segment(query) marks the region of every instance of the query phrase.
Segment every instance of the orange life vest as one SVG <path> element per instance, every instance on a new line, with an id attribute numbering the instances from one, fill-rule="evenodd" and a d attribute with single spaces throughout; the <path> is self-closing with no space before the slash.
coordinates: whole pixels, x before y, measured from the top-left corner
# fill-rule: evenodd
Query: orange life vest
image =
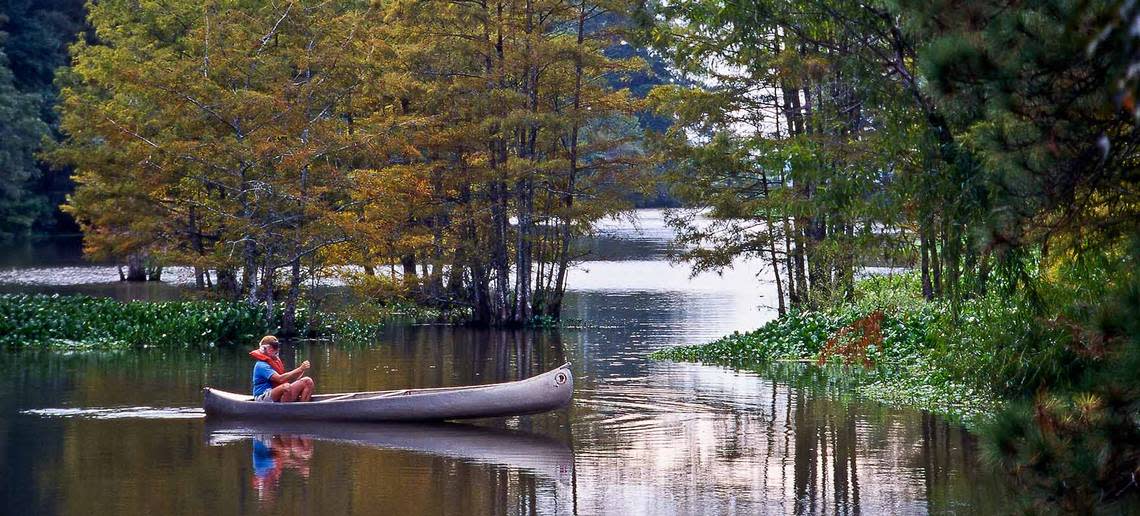
<path id="1" fill-rule="evenodd" d="M 259 350 L 254 350 L 249 352 L 249 354 L 253 359 L 265 362 L 271 366 L 277 374 L 284 374 L 286 371 L 285 366 L 279 356 L 275 357 L 271 357 L 263 353 Z"/>

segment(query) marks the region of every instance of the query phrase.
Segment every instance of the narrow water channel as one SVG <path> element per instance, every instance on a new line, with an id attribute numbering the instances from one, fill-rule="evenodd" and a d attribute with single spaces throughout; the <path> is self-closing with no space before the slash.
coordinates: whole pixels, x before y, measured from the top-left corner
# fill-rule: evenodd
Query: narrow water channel
<path id="1" fill-rule="evenodd" d="M 319 392 L 475 384 L 520 379 L 570 361 L 576 378 L 573 405 L 556 413 L 453 425 L 233 425 L 207 421 L 200 409 L 202 387 L 208 385 L 234 391 L 247 391 L 251 362 L 242 349 L 189 352 L 156 351 L 101 353 L 0 352 L 0 506 L 9 514 L 582 514 L 903 514 L 1000 512 L 1009 493 L 981 466 L 973 436 L 935 416 L 862 401 L 834 388 L 808 367 L 786 366 L 761 373 L 647 360 L 646 354 L 664 346 L 704 342 L 734 331 L 751 329 L 774 317 L 770 287 L 755 264 L 743 263 L 723 275 L 707 274 L 691 279 L 686 266 L 670 264 L 665 256 L 671 235 L 658 210 L 642 210 L 636 220 L 608 223 L 590 244 L 591 254 L 571 278 L 566 317 L 582 325 L 555 331 L 512 332 L 429 326 L 388 328 L 369 346 L 303 343 L 286 347 L 286 362 L 311 360 Z M 82 292 L 120 297 L 168 298 L 178 287 L 126 292 L 110 268 L 72 262 L 65 252 L 38 264 L 33 250 L 0 263 L 0 290 Z"/>

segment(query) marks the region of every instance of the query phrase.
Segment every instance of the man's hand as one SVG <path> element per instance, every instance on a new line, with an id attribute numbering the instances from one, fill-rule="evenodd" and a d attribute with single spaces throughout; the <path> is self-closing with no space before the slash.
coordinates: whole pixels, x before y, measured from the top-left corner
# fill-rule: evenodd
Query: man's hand
<path id="1" fill-rule="evenodd" d="M 309 361 L 307 360 L 306 360 L 301 363 L 300 367 L 302 371 L 306 371 L 310 369 L 311 365 Z"/>

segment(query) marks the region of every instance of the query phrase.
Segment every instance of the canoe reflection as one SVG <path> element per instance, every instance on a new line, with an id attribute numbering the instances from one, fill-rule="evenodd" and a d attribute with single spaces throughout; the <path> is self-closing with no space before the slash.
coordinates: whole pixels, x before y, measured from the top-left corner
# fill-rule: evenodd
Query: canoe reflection
<path id="1" fill-rule="evenodd" d="M 265 442 L 271 451 L 281 448 L 283 452 L 272 457 L 288 457 L 277 468 L 297 467 L 302 458 L 306 463 L 312 452 L 311 440 L 330 441 L 381 449 L 401 450 L 476 463 L 496 465 L 525 471 L 561 482 L 570 482 L 573 465 L 573 453 L 565 443 L 545 436 L 519 431 L 452 423 L 425 424 L 326 422 L 262 422 L 231 420 L 213 421 L 208 419 L 206 429 L 210 445 L 224 445 L 231 442 L 254 439 L 255 475 L 257 468 L 257 442 Z M 307 464 L 302 474 L 308 475 Z"/>

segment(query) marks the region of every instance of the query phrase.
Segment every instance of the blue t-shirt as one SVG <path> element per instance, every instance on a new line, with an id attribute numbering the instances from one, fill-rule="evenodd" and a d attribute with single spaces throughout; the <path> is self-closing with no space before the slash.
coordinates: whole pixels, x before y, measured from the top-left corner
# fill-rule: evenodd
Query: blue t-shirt
<path id="1" fill-rule="evenodd" d="M 271 366 L 267 363 L 259 360 L 254 364 L 252 375 L 252 392 L 254 397 L 261 395 L 265 390 L 273 388 L 269 379 L 275 372 Z"/>

